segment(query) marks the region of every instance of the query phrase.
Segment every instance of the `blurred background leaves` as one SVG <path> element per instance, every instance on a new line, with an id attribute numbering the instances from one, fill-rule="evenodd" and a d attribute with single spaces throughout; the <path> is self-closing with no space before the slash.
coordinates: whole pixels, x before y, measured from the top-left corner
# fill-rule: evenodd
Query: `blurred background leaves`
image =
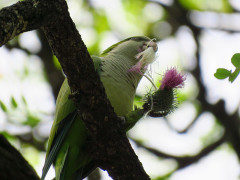
<path id="1" fill-rule="evenodd" d="M 144 118 L 128 133 L 131 142 L 145 169 L 152 179 L 159 180 L 198 180 L 202 179 L 235 180 L 239 179 L 240 137 L 239 107 L 240 97 L 240 82 L 237 78 L 232 85 L 226 80 L 218 80 L 213 76 L 217 68 L 222 67 L 228 69 L 234 69 L 231 60 L 232 55 L 240 52 L 240 4 L 239 0 L 110 0 L 68 0 L 70 14 L 91 54 L 98 55 L 109 46 L 129 36 L 143 35 L 157 39 L 159 48 L 158 57 L 149 70 L 157 84 L 166 70 L 175 65 L 187 75 L 187 81 L 185 87 L 178 92 L 179 107 L 175 112 L 164 118 Z M 48 46 L 48 42 L 41 31 L 38 30 L 22 34 L 11 41 L 0 49 L 0 131 L 25 157 L 40 175 L 44 160 L 46 143 L 50 130 L 54 114 L 55 100 L 64 77 L 60 65 Z M 150 90 L 151 85 L 144 77 L 138 88 L 135 104 L 140 106 L 142 102 L 141 97 Z M 109 179 L 105 172 L 96 171 L 88 179 Z M 2 0 L 0 4 L 1 8 L 17 2 L 16 0 Z M 53 170 L 47 178 L 51 179 L 54 175 Z"/>

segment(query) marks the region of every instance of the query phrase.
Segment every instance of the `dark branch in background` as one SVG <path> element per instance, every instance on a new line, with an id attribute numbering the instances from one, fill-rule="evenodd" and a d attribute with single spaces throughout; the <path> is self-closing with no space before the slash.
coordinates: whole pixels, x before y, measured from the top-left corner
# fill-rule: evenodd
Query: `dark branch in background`
<path id="1" fill-rule="evenodd" d="M 164 7 L 167 11 L 169 15 L 169 21 L 174 28 L 174 33 L 180 28 L 178 27 L 185 25 L 190 28 L 193 34 L 193 37 L 195 41 L 197 46 L 196 55 L 197 61 L 197 65 L 195 69 L 191 72 L 197 81 L 198 83 L 199 89 L 199 93 L 197 98 L 200 102 L 201 104 L 201 108 L 202 112 L 206 111 L 211 112 L 224 127 L 226 131 L 226 137 L 225 135 L 226 140 L 230 142 L 232 144 L 235 151 L 239 159 L 240 159 L 240 136 L 239 132 L 240 126 L 238 114 L 238 111 L 231 115 L 228 115 L 224 107 L 224 102 L 220 101 L 215 105 L 210 104 L 206 99 L 206 89 L 201 79 L 201 75 L 200 62 L 201 61 L 200 48 L 199 35 L 200 37 L 201 29 L 198 27 L 194 26 L 188 17 L 189 13 L 189 11 L 184 9 L 180 4 L 179 1 L 175 0 L 173 5 L 171 6 L 164 6 Z"/>
<path id="2" fill-rule="evenodd" d="M 93 150 L 93 156 L 101 168 L 107 170 L 110 176 L 114 179 L 149 179 L 142 166 L 130 145 L 125 133 L 123 125 L 118 119 L 106 96 L 105 91 L 101 83 L 99 78 L 94 70 L 90 56 L 72 20 L 69 15 L 67 5 L 64 0 L 42 0 L 38 1 L 27 0 L 18 3 L 8 8 L 5 8 L 0 11 L 0 46 L 4 44 L 20 33 L 40 28 L 43 30 L 54 53 L 60 62 L 64 71 L 68 78 L 68 81 L 72 91 L 72 98 L 75 103 L 79 113 L 86 125 L 92 138 Z"/>
<path id="3" fill-rule="evenodd" d="M 37 32 L 39 39 L 41 43 L 41 50 L 37 53 L 35 53 L 35 55 L 39 56 L 43 63 L 47 77 L 48 81 L 52 88 L 53 94 L 56 100 L 60 88 L 62 83 L 64 79 L 64 77 L 61 70 L 57 69 L 54 64 L 53 59 L 53 54 L 46 38 L 43 32 L 39 30 Z M 16 48 L 21 50 L 25 52 L 26 54 L 31 55 L 34 53 L 31 52 L 26 48 L 21 47 L 18 40 L 16 42 L 12 43 L 8 43 L 5 45 L 9 50 Z"/>
<path id="4" fill-rule="evenodd" d="M 19 141 L 20 139 L 21 143 L 29 144 L 33 147 L 40 151 L 46 151 L 45 148 L 45 144 L 46 140 L 44 141 L 37 141 L 33 134 L 32 130 L 31 132 L 24 134 L 15 136 Z"/>
<path id="5" fill-rule="evenodd" d="M 186 167 L 194 163 L 195 163 L 206 156 L 207 155 L 213 151 L 225 142 L 225 136 L 224 134 L 221 138 L 212 144 L 211 144 L 203 149 L 197 154 L 193 156 L 181 157 L 168 154 L 147 146 L 136 140 L 132 139 L 136 144 L 138 147 L 143 148 L 148 151 L 157 156 L 163 158 L 168 158 L 176 160 L 178 164 L 177 170 L 178 168 L 178 170 Z"/>
<path id="6" fill-rule="evenodd" d="M 29 55 L 32 54 L 27 48 L 25 48 L 21 47 L 18 41 L 16 43 L 12 44 L 7 44 L 4 46 L 10 50 L 15 49 L 13 48 L 19 49 L 25 52 L 25 53 Z"/>
<path id="7" fill-rule="evenodd" d="M 54 64 L 53 59 L 53 54 L 46 38 L 43 32 L 39 30 L 38 33 L 39 38 L 41 42 L 42 47 L 40 51 L 36 54 L 42 59 L 45 69 L 48 80 L 52 88 L 53 93 L 55 98 L 56 99 L 60 88 L 64 79 L 64 77 L 61 70 L 57 69 Z"/>
<path id="8" fill-rule="evenodd" d="M 21 155 L 4 137 L 3 135 L 0 135 L 0 179 L 5 180 L 39 180 L 39 178 L 35 171 Z"/>
<path id="9" fill-rule="evenodd" d="M 188 132 L 191 128 L 197 121 L 199 119 L 196 118 L 192 120 L 190 124 L 187 124 L 189 125 L 182 130 L 178 131 L 176 131 L 180 134 L 188 133 Z"/>
<path id="10" fill-rule="evenodd" d="M 183 134 L 188 133 L 191 128 L 193 127 L 198 120 L 198 116 L 199 117 L 201 113 L 203 113 L 200 109 L 200 112 L 197 112 L 197 113 L 194 118 L 185 128 L 181 130 L 177 130 L 172 127 L 171 128 L 175 130 L 176 131 L 178 132 L 176 133 Z M 166 120 L 169 125 L 170 126 L 172 125 L 168 122 L 167 118 Z"/>

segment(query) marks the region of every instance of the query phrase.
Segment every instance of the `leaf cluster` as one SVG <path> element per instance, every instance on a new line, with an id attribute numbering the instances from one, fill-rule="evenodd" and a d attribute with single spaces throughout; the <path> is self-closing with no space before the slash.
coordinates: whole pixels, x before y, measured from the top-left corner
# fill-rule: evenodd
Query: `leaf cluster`
<path id="1" fill-rule="evenodd" d="M 240 53 L 237 53 L 233 55 L 231 59 L 231 63 L 235 66 L 235 69 L 232 73 L 232 70 L 228 70 L 224 68 L 218 68 L 215 74 L 213 75 L 218 79 L 224 79 L 228 78 L 228 79 L 231 83 L 236 79 L 239 74 L 240 70 Z"/>

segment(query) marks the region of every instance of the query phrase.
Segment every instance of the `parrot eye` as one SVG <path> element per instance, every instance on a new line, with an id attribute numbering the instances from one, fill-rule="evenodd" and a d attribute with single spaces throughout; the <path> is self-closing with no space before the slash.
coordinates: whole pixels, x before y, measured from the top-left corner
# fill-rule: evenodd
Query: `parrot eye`
<path id="1" fill-rule="evenodd" d="M 147 41 L 151 40 L 147 37 L 141 36 L 133 36 L 135 37 L 131 37 L 130 40 L 141 42 L 142 41 Z"/>
<path id="2" fill-rule="evenodd" d="M 132 37 L 131 40 L 136 41 L 137 39 L 137 37 Z"/>

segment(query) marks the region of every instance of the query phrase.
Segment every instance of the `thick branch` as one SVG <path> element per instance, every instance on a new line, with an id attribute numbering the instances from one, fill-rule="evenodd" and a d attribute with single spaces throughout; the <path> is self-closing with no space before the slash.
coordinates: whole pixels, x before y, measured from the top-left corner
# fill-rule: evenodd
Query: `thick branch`
<path id="1" fill-rule="evenodd" d="M 0 45 L 4 44 L 19 33 L 42 27 L 45 34 L 54 53 L 59 60 L 66 75 L 67 75 L 71 89 L 73 93 L 72 98 L 75 103 L 79 113 L 82 116 L 85 123 L 93 140 L 95 158 L 101 168 L 106 169 L 113 179 L 150 179 L 144 171 L 142 166 L 130 145 L 125 133 L 123 125 L 119 121 L 105 94 L 105 91 L 101 83 L 99 78 L 95 72 L 93 66 L 90 56 L 76 28 L 69 15 L 67 5 L 64 0 L 44 0 L 36 1 L 28 0 L 18 3 L 11 7 L 1 10 L 0 15 Z"/>
<path id="2" fill-rule="evenodd" d="M 3 135 L 0 135 L 0 179 L 10 179 L 29 180 L 39 180 L 39 178 L 35 171 L 14 147 L 10 145 Z"/>
<path id="3" fill-rule="evenodd" d="M 0 46 L 4 45 L 5 44 L 10 40 L 16 36 L 23 32 L 29 31 L 40 28 L 42 25 L 46 24 L 52 19 L 54 19 L 54 15 L 56 14 L 56 9 L 55 5 L 53 1 L 41 1 L 41 4 L 39 1 L 31 0 L 25 0 L 27 1 L 22 1 L 15 4 L 9 7 L 8 7 L 1 9 L 0 14 Z"/>
<path id="4" fill-rule="evenodd" d="M 43 32 L 42 31 L 38 31 L 38 35 L 41 42 L 42 47 L 40 51 L 36 54 L 41 58 L 44 65 L 48 80 L 50 85 L 51 85 L 52 89 L 55 99 L 56 99 L 60 88 L 62 83 L 64 79 L 64 77 L 61 70 L 57 69 L 54 64 L 53 59 L 51 48 L 50 48 L 47 40 Z"/>

